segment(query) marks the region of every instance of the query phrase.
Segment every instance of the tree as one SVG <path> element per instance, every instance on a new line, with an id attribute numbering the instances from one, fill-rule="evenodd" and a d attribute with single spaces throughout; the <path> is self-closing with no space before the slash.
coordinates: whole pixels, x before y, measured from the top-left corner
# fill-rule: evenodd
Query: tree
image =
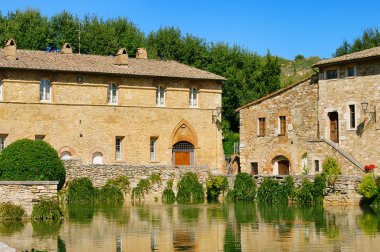
<path id="1" fill-rule="evenodd" d="M 66 173 L 63 163 L 58 156 L 57 152 L 45 141 L 37 140 L 22 139 L 14 142 L 5 148 L 0 155 L 0 180 L 24 181 L 29 180 L 33 181 L 36 180 L 42 180 L 59 181 L 58 189 L 62 188 L 65 181 Z"/>
<path id="2" fill-rule="evenodd" d="M 182 45 L 181 36 L 181 32 L 178 28 L 170 27 L 163 28 L 159 28 L 158 32 L 153 32 L 149 33 L 147 38 L 148 52 L 151 58 L 170 60 L 170 59 L 180 61 L 181 59 L 180 53 Z"/>
<path id="3" fill-rule="evenodd" d="M 49 32 L 49 44 L 52 49 L 61 49 L 62 45 L 66 42 L 70 44 L 74 52 L 78 52 L 79 42 L 79 27 L 81 24 L 78 18 L 73 16 L 73 15 L 66 11 L 64 11 L 59 14 L 52 16 L 48 22 Z"/>

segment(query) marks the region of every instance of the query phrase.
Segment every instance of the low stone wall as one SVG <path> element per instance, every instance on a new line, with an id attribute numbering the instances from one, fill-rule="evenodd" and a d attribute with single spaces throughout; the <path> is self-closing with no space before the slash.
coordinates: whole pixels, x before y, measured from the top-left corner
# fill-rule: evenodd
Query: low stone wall
<path id="1" fill-rule="evenodd" d="M 159 165 L 155 166 L 137 165 L 116 164 L 106 165 L 95 165 L 81 164 L 79 160 L 68 160 L 64 162 L 66 170 L 66 183 L 80 177 L 89 177 L 95 187 L 103 186 L 108 180 L 123 175 L 129 178 L 131 184 L 130 186 L 132 190 L 136 186 L 141 179 L 147 179 L 153 174 L 159 174 L 161 179 L 161 183 L 153 185 L 151 192 L 146 198 L 149 199 L 161 198 L 162 193 L 166 187 L 168 180 L 173 179 L 173 191 L 177 193 L 177 183 L 184 174 L 190 171 L 196 173 L 201 183 L 204 185 L 211 171 L 207 166 L 167 166 Z"/>
<path id="2" fill-rule="evenodd" d="M 362 176 L 339 175 L 335 183 L 334 187 L 330 186 L 326 188 L 324 200 L 324 205 L 347 204 L 353 204 L 358 205 L 362 197 L 357 192 L 358 186 L 362 180 Z M 305 176 L 301 175 L 296 175 L 291 177 L 293 177 L 296 188 L 300 188 L 303 180 L 308 178 L 310 181 L 314 181 L 314 175 L 309 175 Z M 253 177 L 255 177 L 257 186 L 259 188 L 265 177 L 272 177 L 277 179 L 281 181 L 287 177 L 285 176 L 273 176 L 257 175 Z"/>
<path id="3" fill-rule="evenodd" d="M 20 205 L 24 208 L 27 214 L 30 215 L 32 211 L 33 205 L 35 203 L 42 197 L 51 198 L 57 197 L 57 191 L 58 181 L 0 181 L 0 202 L 10 202 L 15 204 Z"/>

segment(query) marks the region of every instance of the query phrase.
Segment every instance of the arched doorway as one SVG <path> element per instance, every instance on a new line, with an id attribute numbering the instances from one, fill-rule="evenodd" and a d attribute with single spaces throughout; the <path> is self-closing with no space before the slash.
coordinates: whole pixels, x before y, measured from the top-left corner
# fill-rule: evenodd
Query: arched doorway
<path id="1" fill-rule="evenodd" d="M 289 175 L 290 171 L 290 163 L 289 159 L 284 156 L 280 156 L 282 155 L 275 157 L 272 162 L 273 164 L 273 175 Z"/>
<path id="2" fill-rule="evenodd" d="M 180 141 L 173 145 L 172 150 L 172 161 L 174 165 L 193 165 L 194 163 L 194 146 L 190 143 L 186 141 Z"/>

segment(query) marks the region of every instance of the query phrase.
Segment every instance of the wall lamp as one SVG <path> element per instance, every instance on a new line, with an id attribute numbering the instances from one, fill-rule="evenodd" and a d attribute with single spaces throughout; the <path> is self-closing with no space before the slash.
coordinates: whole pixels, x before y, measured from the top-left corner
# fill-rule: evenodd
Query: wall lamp
<path id="1" fill-rule="evenodd" d="M 367 114 L 371 115 L 369 122 L 372 120 L 375 122 L 376 122 L 376 108 L 377 107 L 373 106 L 373 111 L 368 111 L 368 104 L 369 106 L 368 102 L 362 102 L 361 105 L 363 110 L 365 114 Z"/>
<path id="2" fill-rule="evenodd" d="M 216 123 L 219 118 L 220 114 L 221 116 L 222 108 L 220 107 L 216 107 L 216 109 L 213 109 L 212 112 L 212 122 L 215 123 Z"/>

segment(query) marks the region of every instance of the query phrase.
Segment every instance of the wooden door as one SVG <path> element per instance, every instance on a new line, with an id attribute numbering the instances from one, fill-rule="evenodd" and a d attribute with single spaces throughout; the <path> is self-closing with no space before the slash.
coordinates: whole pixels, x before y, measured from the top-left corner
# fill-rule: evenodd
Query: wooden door
<path id="1" fill-rule="evenodd" d="M 177 165 L 190 165 L 190 152 L 175 152 L 175 160 L 174 164 Z"/>
<path id="2" fill-rule="evenodd" d="M 289 175 L 289 161 L 285 160 L 281 160 L 279 161 L 278 162 L 278 167 L 279 175 Z"/>
<path id="3" fill-rule="evenodd" d="M 338 113 L 336 112 L 331 112 L 330 114 L 329 112 L 330 126 L 330 139 L 332 142 L 339 143 L 339 139 L 338 124 Z"/>

